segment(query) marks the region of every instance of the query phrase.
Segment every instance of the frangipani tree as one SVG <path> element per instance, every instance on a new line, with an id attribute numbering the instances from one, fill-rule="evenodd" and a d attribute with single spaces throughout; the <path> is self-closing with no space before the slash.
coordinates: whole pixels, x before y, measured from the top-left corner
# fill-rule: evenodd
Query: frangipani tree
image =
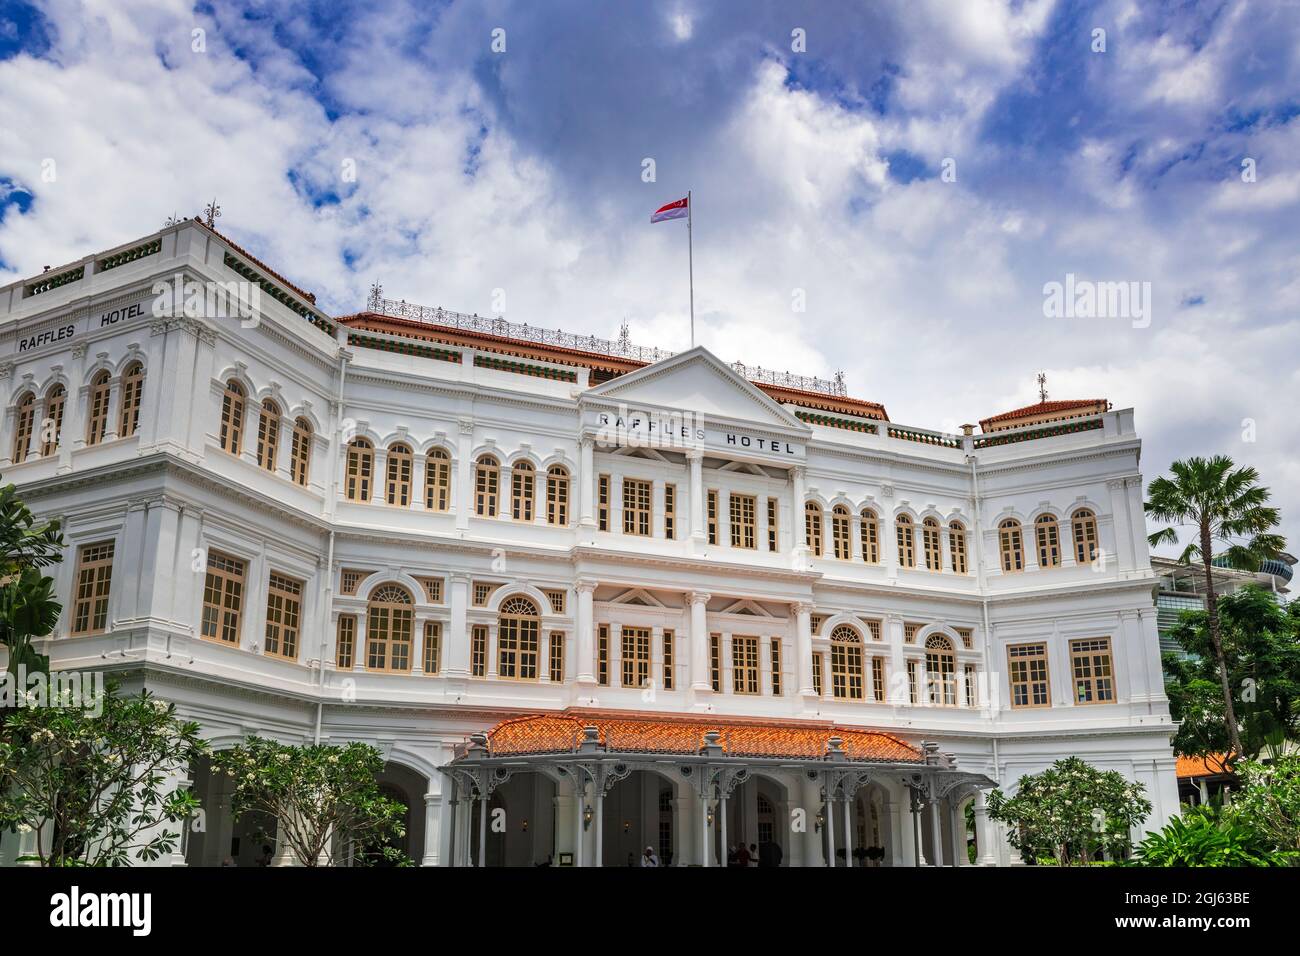
<path id="1" fill-rule="evenodd" d="M 253 811 L 269 814 L 279 821 L 279 834 L 304 866 L 335 865 L 348 847 L 365 848 L 404 834 L 405 807 L 381 794 L 375 778 L 385 764 L 381 753 L 374 747 L 356 742 L 341 746 L 323 745 L 293 746 L 254 736 L 241 745 L 214 754 L 213 769 L 232 778 L 234 788 L 232 806 L 236 817 Z M 390 848 L 380 851 L 396 863 L 400 854 Z"/>

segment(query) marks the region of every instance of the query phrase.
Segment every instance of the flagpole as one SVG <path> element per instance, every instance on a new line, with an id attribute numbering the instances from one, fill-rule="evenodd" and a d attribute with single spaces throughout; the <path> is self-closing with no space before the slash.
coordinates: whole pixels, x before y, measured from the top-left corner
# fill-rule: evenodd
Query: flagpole
<path id="1" fill-rule="evenodd" d="M 688 269 L 690 288 L 690 323 L 691 347 L 694 348 L 695 343 L 693 299 L 693 247 L 692 232 L 693 204 L 690 190 L 688 190 L 687 204 L 688 210 Z"/>

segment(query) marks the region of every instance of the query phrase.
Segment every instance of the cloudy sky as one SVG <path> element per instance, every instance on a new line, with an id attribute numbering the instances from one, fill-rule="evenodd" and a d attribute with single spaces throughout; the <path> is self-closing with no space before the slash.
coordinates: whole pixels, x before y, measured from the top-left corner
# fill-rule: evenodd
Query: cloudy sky
<path id="1" fill-rule="evenodd" d="M 224 211 L 218 227 L 340 313 L 359 310 L 374 280 L 393 298 L 488 314 L 500 289 L 508 319 L 613 337 L 624 320 L 639 344 L 688 346 L 685 224 L 648 224 L 651 210 L 694 190 L 697 339 L 725 359 L 824 376 L 843 369 L 851 394 L 884 403 L 894 421 L 945 429 L 1035 400 L 1040 369 L 1054 398 L 1101 397 L 1136 410 L 1148 480 L 1178 457 L 1222 452 L 1259 468 L 1283 509 L 1287 538 L 1300 537 L 1300 191 L 1300 5 L 1294 2 L 1174 3 L 951 0 L 880 2 L 526 0 L 476 2 L 197 3 L 174 0 L 0 2 L 0 284 L 155 231 L 169 215 L 194 215 L 215 195 Z M 1070 275 L 1089 282 L 1150 283 L 1146 316 L 1047 316 L 1043 286 Z"/>

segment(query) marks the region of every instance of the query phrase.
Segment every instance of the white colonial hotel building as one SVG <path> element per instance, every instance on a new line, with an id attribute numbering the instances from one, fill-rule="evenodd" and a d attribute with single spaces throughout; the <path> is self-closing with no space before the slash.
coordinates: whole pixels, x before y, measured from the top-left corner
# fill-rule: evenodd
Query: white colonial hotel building
<path id="1" fill-rule="evenodd" d="M 144 239 L 0 289 L 0 470 L 39 516 L 62 519 L 69 549 L 54 573 L 66 612 L 44 650 L 59 669 L 100 669 L 179 704 L 218 749 L 254 733 L 291 742 L 369 741 L 386 755 L 382 785 L 409 807 L 403 849 L 424 865 L 623 865 L 649 845 L 674 865 L 718 865 L 732 843 L 759 844 L 765 861 L 793 865 L 958 865 L 1011 863 L 1017 857 L 985 812 L 984 794 L 1071 753 L 1145 785 L 1155 827 L 1178 809 L 1169 712 L 1162 685 L 1133 412 L 1098 401 L 1050 401 L 989 418 L 959 436 L 890 423 L 883 406 L 846 397 L 841 384 L 726 364 L 701 347 L 677 355 L 373 298 L 367 311 L 338 319 L 246 251 L 193 220 Z M 249 865 L 275 833 L 275 821 L 231 818 L 224 782 L 202 765 L 187 772 L 208 819 L 168 863 Z M 261 303 L 254 320 L 157 314 L 155 284 L 179 275 L 201 283 L 251 282 Z M 976 825 L 968 835 L 963 810 L 973 800 Z"/>

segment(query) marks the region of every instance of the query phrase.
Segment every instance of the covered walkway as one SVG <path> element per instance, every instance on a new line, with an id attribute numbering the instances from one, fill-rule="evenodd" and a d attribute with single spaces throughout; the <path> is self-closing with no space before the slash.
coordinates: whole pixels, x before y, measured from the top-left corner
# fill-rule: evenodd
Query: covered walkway
<path id="1" fill-rule="evenodd" d="M 710 866 L 725 864 L 730 846 L 755 844 L 765 865 L 842 866 L 968 865 L 964 805 L 975 800 L 976 838 L 983 855 L 993 836 L 984 809 L 983 791 L 995 785 L 987 776 L 959 771 L 954 758 L 926 741 L 918 747 L 887 733 L 804 722 L 721 721 L 690 716 L 668 718 L 574 710 L 560 714 L 525 716 L 504 721 L 486 733 L 473 735 L 441 771 L 453 782 L 452 865 L 541 864 L 584 866 L 636 865 L 643 849 L 650 846 L 665 864 Z"/>

